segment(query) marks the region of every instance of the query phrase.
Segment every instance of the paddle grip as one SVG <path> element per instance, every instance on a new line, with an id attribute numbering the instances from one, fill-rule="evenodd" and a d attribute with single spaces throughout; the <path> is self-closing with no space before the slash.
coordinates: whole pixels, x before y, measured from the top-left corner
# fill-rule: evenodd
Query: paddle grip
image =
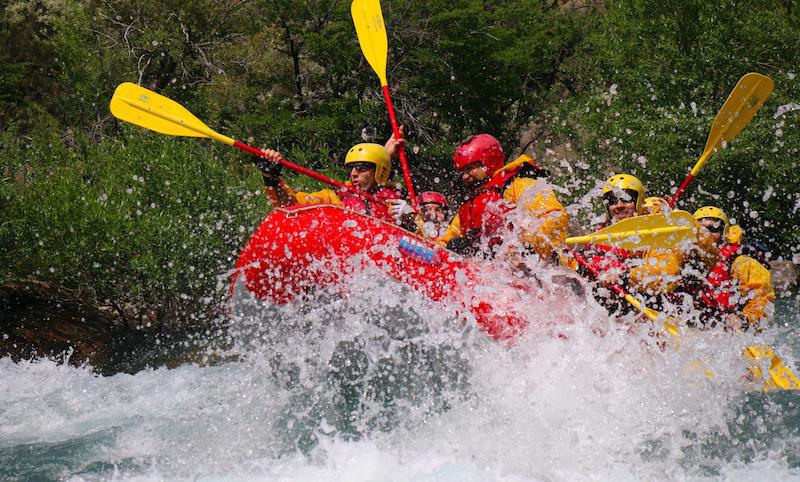
<path id="1" fill-rule="evenodd" d="M 357 189 L 352 186 L 336 181 L 324 175 L 281 158 L 278 162 L 287 168 L 308 176 L 321 182 L 331 185 L 340 189 L 346 189 L 363 198 L 371 202 L 384 205 L 386 203 L 373 195 Z M 260 158 L 265 158 L 263 151 L 238 141 L 234 141 L 233 146 Z"/>
<path id="2" fill-rule="evenodd" d="M 694 175 L 690 173 L 687 176 L 675 193 L 670 199 L 668 203 L 669 207 L 673 208 L 681 194 L 685 191 L 686 187 L 695 179 Z"/>
<path id="3" fill-rule="evenodd" d="M 416 210 L 418 205 L 410 174 L 410 172 L 405 154 L 404 148 L 401 147 L 399 155 L 405 183 L 408 191 L 412 206 Z M 400 139 L 400 133 L 393 105 L 391 99 L 390 91 L 388 85 L 381 86 L 382 87 L 393 132 L 396 139 Z"/>

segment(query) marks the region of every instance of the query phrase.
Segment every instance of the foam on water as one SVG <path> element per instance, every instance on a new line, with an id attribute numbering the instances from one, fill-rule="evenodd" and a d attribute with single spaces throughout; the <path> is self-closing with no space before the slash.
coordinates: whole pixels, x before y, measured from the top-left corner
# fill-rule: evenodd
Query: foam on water
<path id="1" fill-rule="evenodd" d="M 244 303 L 231 330 L 234 361 L 211 366 L 184 365 L 176 369 L 146 370 L 135 375 L 97 376 L 88 368 L 74 368 L 45 361 L 14 364 L 0 359 L 0 479 L 53 478 L 75 480 L 561 480 L 752 479 L 800 479 L 800 413 L 795 393 L 762 394 L 740 379 L 747 368 L 739 353 L 750 338 L 707 333 L 684 336 L 680 348 L 660 350 L 644 326 L 630 327 L 609 319 L 594 301 L 581 301 L 548 277 L 557 273 L 539 270 L 544 296 L 518 301 L 532 324 L 525 336 L 513 344 L 493 341 L 454 315 L 455 308 L 441 306 L 403 288 L 377 271 L 360 272 L 343 287 L 285 307 L 266 307 Z M 779 319 L 797 321 L 797 306 L 784 302 Z M 794 358 L 787 346 L 769 340 L 792 367 Z"/>

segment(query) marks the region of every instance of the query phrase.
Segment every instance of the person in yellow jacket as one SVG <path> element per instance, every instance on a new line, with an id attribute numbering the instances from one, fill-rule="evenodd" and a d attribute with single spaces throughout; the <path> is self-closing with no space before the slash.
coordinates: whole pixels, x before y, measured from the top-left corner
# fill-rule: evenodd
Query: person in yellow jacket
<path id="1" fill-rule="evenodd" d="M 566 265 L 588 276 L 593 272 L 600 273 L 596 280 L 602 283 L 618 283 L 626 286 L 629 290 L 654 295 L 674 290 L 681 265 L 680 256 L 673 250 L 643 248 L 638 250 L 631 250 L 600 244 L 582 246 L 578 251 L 588 266 L 580 266 L 576 259 L 566 256 Z M 659 209 L 663 206 L 655 200 L 660 198 L 645 198 L 645 187 L 637 177 L 629 174 L 619 174 L 609 178 L 602 189 L 604 205 L 606 209 L 606 222 L 603 227 L 640 215 L 650 213 L 645 209 Z M 614 300 L 609 300 L 608 307 L 624 307 Z"/>
<path id="2" fill-rule="evenodd" d="M 569 217 L 564 207 L 550 188 L 542 188 L 543 180 L 549 173 L 526 154 L 503 166 L 505 157 L 499 142 L 490 134 L 480 134 L 471 137 L 457 147 L 454 154 L 454 167 L 461 175 L 463 181 L 471 188 L 471 192 L 444 233 L 436 241 L 454 251 L 464 254 L 474 254 L 484 247 L 492 249 L 503 243 L 503 236 L 510 232 L 518 236 L 523 246 L 544 260 L 554 260 L 557 247 L 561 246 L 567 235 Z"/>
<path id="3" fill-rule="evenodd" d="M 419 212 L 414 214 L 413 223 L 413 231 L 420 236 L 432 241 L 436 241 L 439 237 L 445 233 L 448 225 L 449 213 L 449 203 L 444 195 L 435 191 L 425 191 L 418 196 L 419 204 Z"/>
<path id="4" fill-rule="evenodd" d="M 740 228 L 732 233 L 729 218 L 720 208 L 713 206 L 705 206 L 695 211 L 694 216 L 710 234 L 718 248 L 718 256 L 715 264 L 706 277 L 704 285 L 695 298 L 705 313 L 708 321 L 713 325 L 715 319 L 722 319 L 726 330 L 733 331 L 746 330 L 751 327 L 757 331 L 769 320 L 774 307 L 775 293 L 772 287 L 770 272 L 764 265 L 746 251 L 741 243 L 743 233 Z"/>
<path id="5" fill-rule="evenodd" d="M 348 209 L 366 214 L 385 221 L 395 223 L 395 217 L 392 212 L 393 203 L 403 201 L 397 186 L 390 182 L 391 170 L 391 158 L 396 156 L 406 139 L 401 137 L 398 141 L 393 134 L 384 146 L 372 143 L 363 143 L 353 146 L 347 153 L 344 163 L 345 167 L 350 169 L 347 184 L 379 199 L 382 203 L 374 203 L 347 189 L 333 190 L 327 189 L 311 193 L 292 190 L 284 180 L 279 177 L 281 164 L 277 162 L 265 162 L 260 165 L 266 193 L 274 206 L 283 207 L 295 205 L 324 204 L 340 205 Z M 264 150 L 264 157 L 269 161 L 276 161 L 282 157 L 280 152 L 272 150 Z"/>

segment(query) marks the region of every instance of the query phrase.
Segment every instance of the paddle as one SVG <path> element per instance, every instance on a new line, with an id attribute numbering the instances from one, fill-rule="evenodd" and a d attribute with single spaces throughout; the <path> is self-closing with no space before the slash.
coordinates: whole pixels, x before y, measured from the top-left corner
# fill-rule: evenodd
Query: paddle
<path id="1" fill-rule="evenodd" d="M 263 159 L 265 152 L 213 131 L 183 106 L 168 98 L 135 84 L 127 82 L 119 85 L 115 91 L 110 103 L 111 113 L 119 119 L 160 133 L 172 136 L 210 138 L 214 140 L 237 148 Z M 341 189 L 347 189 L 372 202 L 384 204 L 384 202 L 372 195 L 281 158 L 277 162 L 290 169 Z"/>
<path id="2" fill-rule="evenodd" d="M 359 42 L 364 56 L 380 80 L 393 132 L 396 139 L 401 137 L 392 102 L 386 74 L 388 51 L 388 41 L 383 17 L 379 0 L 354 0 L 351 5 L 351 13 Z M 404 149 L 401 148 L 399 155 L 405 183 L 408 191 L 412 206 L 417 207 L 417 201 Z"/>
<path id="3" fill-rule="evenodd" d="M 669 200 L 669 206 L 673 207 L 690 182 L 695 178 L 706 162 L 711 156 L 739 134 L 752 118 L 771 93 L 774 87 L 774 82 L 768 77 L 755 73 L 747 73 L 740 79 L 716 116 L 711 128 L 704 151 L 696 164 L 674 194 Z"/>
<path id="4" fill-rule="evenodd" d="M 769 360 L 769 366 L 767 370 L 770 377 L 769 381 L 765 381 L 763 387 L 763 392 L 780 389 L 785 390 L 800 390 L 800 381 L 794 374 L 774 352 L 770 347 L 762 345 L 750 345 L 745 348 L 744 353 L 746 358 L 756 365 L 749 369 L 756 376 L 763 379 L 763 371 L 761 367 L 758 363 L 760 359 L 764 359 Z"/>
<path id="5" fill-rule="evenodd" d="M 654 322 L 658 320 L 660 313 L 645 306 L 637 300 L 630 294 L 626 292 L 622 286 L 616 283 L 604 283 L 622 298 L 639 311 L 647 318 Z M 589 263 L 581 253 L 575 251 L 573 254 L 575 260 L 592 274 L 596 279 L 601 275 L 600 271 Z M 663 326 L 667 332 L 674 336 L 678 337 L 678 329 L 675 320 L 668 316 L 663 322 Z"/>
<path id="6" fill-rule="evenodd" d="M 753 375 L 763 380 L 763 371 L 759 363 L 763 359 L 769 361 L 769 366 L 767 370 L 769 374 L 769 379 L 763 381 L 762 388 L 765 392 L 778 389 L 787 390 L 800 390 L 800 381 L 791 370 L 787 367 L 783 361 L 769 346 L 761 345 L 750 345 L 744 348 L 745 358 L 755 365 L 749 369 Z M 645 306 L 630 294 L 625 291 L 623 287 L 615 283 L 606 283 L 612 290 L 651 321 L 656 322 L 663 315 L 657 311 Z M 675 338 L 679 339 L 677 319 L 666 315 L 663 322 L 664 329 Z M 575 252 L 574 256 L 577 262 L 588 270 L 596 277 L 600 274 L 598 270 L 591 266 L 580 253 Z M 714 375 L 704 368 L 707 377 Z"/>
<path id="7" fill-rule="evenodd" d="M 621 221 L 596 232 L 586 235 L 566 238 L 565 243 L 574 245 L 598 243 L 633 250 L 645 247 L 664 249 L 671 249 L 683 242 L 694 238 L 697 222 L 690 213 L 680 210 L 643 216 L 637 216 Z"/>

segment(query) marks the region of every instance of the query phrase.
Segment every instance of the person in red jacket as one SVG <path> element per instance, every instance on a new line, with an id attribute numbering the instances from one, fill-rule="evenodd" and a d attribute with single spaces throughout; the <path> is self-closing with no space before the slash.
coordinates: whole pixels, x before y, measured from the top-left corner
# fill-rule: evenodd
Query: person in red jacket
<path id="1" fill-rule="evenodd" d="M 326 189 L 311 193 L 293 191 L 284 180 L 279 177 L 281 166 L 278 162 L 262 162 L 261 167 L 262 175 L 266 192 L 274 206 L 283 207 L 294 205 L 323 204 L 336 204 L 357 212 L 364 213 L 385 221 L 394 223 L 395 219 L 390 211 L 388 200 L 402 199 L 398 186 L 390 182 L 391 168 L 391 158 L 397 154 L 406 140 L 401 137 L 398 141 L 393 135 L 384 146 L 372 143 L 363 143 L 353 146 L 346 155 L 344 164 L 349 170 L 349 178 L 347 184 L 386 202 L 382 203 L 371 202 L 349 189 L 332 190 Z M 276 161 L 282 158 L 280 151 L 264 150 L 264 157 L 269 161 Z"/>
<path id="2" fill-rule="evenodd" d="M 474 254 L 487 247 L 491 251 L 503 243 L 503 237 L 513 231 L 526 250 L 535 253 L 543 260 L 554 260 L 557 247 L 561 246 L 567 234 L 568 214 L 551 189 L 536 186 L 549 175 L 547 170 L 541 167 L 527 154 L 505 165 L 504 153 L 497 139 L 488 134 L 480 134 L 469 138 L 458 146 L 454 154 L 454 167 L 461 175 L 462 180 L 471 188 L 471 192 L 444 233 L 436 241 L 452 250 L 464 254 Z"/>

